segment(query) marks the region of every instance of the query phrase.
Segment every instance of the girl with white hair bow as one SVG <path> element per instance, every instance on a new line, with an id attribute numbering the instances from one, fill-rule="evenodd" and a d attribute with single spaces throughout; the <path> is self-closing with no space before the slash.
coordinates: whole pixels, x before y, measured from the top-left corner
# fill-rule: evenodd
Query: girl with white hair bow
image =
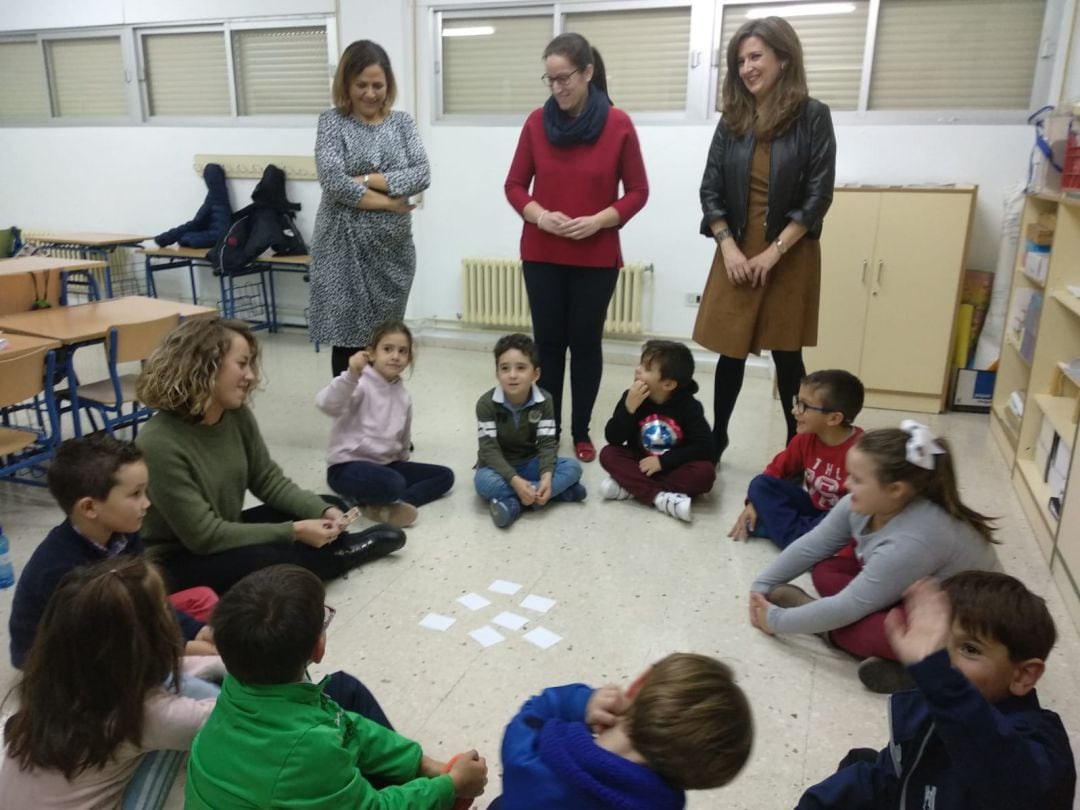
<path id="1" fill-rule="evenodd" d="M 750 587 L 750 623 L 767 633 L 818 633 L 833 644 L 863 659 L 859 669 L 860 680 L 873 691 L 890 692 L 910 686 L 907 674 L 895 658 L 884 631 L 885 615 L 900 602 L 905 589 L 924 576 L 943 578 L 968 569 L 1000 570 L 992 535 L 991 519 L 965 505 L 960 498 L 953 463 L 946 441 L 935 436 L 926 425 L 907 419 L 900 428 L 867 431 L 847 454 L 847 494 L 819 525 L 787 547 Z M 809 570 L 820 598 L 814 598 L 789 582 Z M 835 556 L 853 540 L 855 556 Z"/>

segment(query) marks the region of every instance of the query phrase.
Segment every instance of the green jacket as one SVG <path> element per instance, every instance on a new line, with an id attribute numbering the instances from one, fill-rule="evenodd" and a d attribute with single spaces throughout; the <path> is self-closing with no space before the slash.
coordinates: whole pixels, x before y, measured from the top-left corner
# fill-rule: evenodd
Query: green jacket
<path id="1" fill-rule="evenodd" d="M 305 810 L 449 810 L 456 797 L 450 776 L 417 777 L 422 753 L 419 745 L 361 716 L 344 710 L 323 693 L 323 684 L 300 683 L 266 686 L 246 686 L 226 675 L 217 704 L 191 747 L 186 788 L 185 810 L 247 810 L 255 808 L 301 808 Z M 367 779 L 391 786 L 376 790 Z"/>
<path id="2" fill-rule="evenodd" d="M 552 472 L 555 467 L 558 442 L 556 432 L 553 406 L 550 395 L 534 384 L 529 401 L 516 413 L 506 404 L 503 389 L 498 386 L 482 395 L 476 405 L 479 447 L 477 467 L 493 467 L 508 483 L 516 474 L 515 467 L 539 456 L 539 473 Z"/>

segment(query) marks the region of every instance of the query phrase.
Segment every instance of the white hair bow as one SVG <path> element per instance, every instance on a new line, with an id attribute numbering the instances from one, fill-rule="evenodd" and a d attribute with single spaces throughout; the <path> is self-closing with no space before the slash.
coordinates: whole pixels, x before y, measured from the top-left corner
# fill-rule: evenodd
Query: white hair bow
<path id="1" fill-rule="evenodd" d="M 927 426 L 914 420 L 903 420 L 900 426 L 901 430 L 909 434 L 909 438 L 906 443 L 906 459 L 909 463 L 927 470 L 932 470 L 935 466 L 934 455 L 943 454 L 947 451 L 937 441 L 935 436 Z"/>

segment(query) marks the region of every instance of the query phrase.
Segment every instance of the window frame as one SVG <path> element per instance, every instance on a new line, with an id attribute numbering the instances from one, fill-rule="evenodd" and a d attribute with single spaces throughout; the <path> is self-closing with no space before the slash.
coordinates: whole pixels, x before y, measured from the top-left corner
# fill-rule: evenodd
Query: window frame
<path id="1" fill-rule="evenodd" d="M 54 108 L 49 75 L 47 54 L 39 36 L 33 33 L 0 34 L 0 45 L 9 44 L 30 44 L 35 46 L 39 63 L 41 67 L 45 82 L 44 90 L 50 119 Z M 29 117 L 31 118 L 13 118 L 0 121 L 0 127 L 11 127 L 33 125 L 45 119 Z"/>

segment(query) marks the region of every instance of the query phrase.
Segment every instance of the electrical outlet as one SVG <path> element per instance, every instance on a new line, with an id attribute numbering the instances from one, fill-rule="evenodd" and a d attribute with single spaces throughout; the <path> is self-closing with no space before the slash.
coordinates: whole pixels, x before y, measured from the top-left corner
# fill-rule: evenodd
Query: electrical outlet
<path id="1" fill-rule="evenodd" d="M 689 292 L 685 296 L 685 302 L 686 306 L 695 307 L 701 303 L 701 294 L 697 293 Z"/>

